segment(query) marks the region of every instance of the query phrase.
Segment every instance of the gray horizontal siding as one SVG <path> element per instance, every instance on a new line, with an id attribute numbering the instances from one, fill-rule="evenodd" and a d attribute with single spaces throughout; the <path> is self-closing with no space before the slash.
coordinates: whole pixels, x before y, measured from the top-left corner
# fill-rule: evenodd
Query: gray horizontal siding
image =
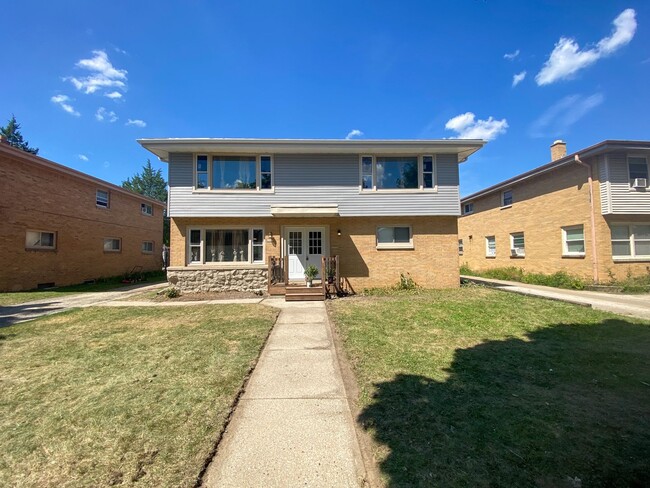
<path id="1" fill-rule="evenodd" d="M 601 210 L 602 214 L 607 214 L 611 213 L 611 200 L 609 194 L 609 175 L 607 162 L 604 156 L 601 156 L 595 159 L 598 165 L 598 173 L 600 184 L 600 192 Z"/>
<path id="2" fill-rule="evenodd" d="M 608 166 L 609 196 L 610 200 L 609 207 L 610 213 L 615 214 L 650 214 L 650 190 L 641 191 L 630 188 L 629 173 L 626 154 L 608 154 L 607 158 Z"/>
<path id="3" fill-rule="evenodd" d="M 338 204 L 340 216 L 460 215 L 458 180 L 458 166 L 456 155 L 438 155 L 436 168 L 438 189 L 437 193 L 425 192 L 359 193 L 359 156 L 355 154 L 345 155 L 274 155 L 274 193 L 192 193 L 192 154 L 171 154 L 169 159 L 170 205 L 170 216 L 255 216 L 266 217 L 271 216 L 271 205 L 294 205 Z"/>

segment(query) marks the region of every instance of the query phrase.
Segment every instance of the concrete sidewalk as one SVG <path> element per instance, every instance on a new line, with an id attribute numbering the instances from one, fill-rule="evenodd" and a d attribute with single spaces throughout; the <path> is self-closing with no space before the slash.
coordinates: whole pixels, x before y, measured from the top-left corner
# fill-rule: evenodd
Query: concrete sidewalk
<path id="1" fill-rule="evenodd" d="M 87 292 L 66 296 L 42 299 L 19 304 L 0 307 L 0 328 L 26 321 L 78 307 L 88 307 L 103 304 L 115 300 L 123 299 L 136 294 L 165 287 L 169 285 L 165 282 L 153 284 L 139 284 L 118 288 L 103 292 Z"/>
<path id="2" fill-rule="evenodd" d="M 358 487 L 362 485 L 366 475 L 351 413 L 348 402 L 325 307 L 324 302 L 291 302 L 269 299 L 263 303 L 281 308 L 281 313 L 217 451 L 204 479 L 204 487 L 269 487 L 314 486 Z"/>
<path id="3" fill-rule="evenodd" d="M 462 279 L 475 283 L 485 285 L 506 291 L 563 301 L 581 305 L 590 306 L 595 309 L 646 319 L 650 319 L 650 294 L 632 295 L 616 294 L 579 290 L 570 290 L 530 284 L 463 275 Z"/>

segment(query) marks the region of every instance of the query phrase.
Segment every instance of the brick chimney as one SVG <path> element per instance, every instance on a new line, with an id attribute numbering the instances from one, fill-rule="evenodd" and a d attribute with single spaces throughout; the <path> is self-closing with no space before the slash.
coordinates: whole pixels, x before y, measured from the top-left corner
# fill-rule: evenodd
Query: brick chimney
<path id="1" fill-rule="evenodd" d="M 550 146 L 551 152 L 551 161 L 555 161 L 560 159 L 566 156 L 566 143 L 561 140 L 557 140 Z"/>

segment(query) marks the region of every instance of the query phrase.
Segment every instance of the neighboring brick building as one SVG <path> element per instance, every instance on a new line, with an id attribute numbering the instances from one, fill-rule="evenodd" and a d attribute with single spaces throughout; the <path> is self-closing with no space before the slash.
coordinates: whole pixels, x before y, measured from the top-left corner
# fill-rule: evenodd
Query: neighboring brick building
<path id="1" fill-rule="evenodd" d="M 463 214 L 459 221 L 459 237 L 462 248 L 460 263 L 465 263 L 472 269 L 480 271 L 492 268 L 515 266 L 530 272 L 550 273 L 565 271 L 596 283 L 650 273 L 650 192 L 648 188 L 650 141 L 605 141 L 567 156 L 565 143 L 557 140 L 551 148 L 552 162 L 463 198 L 461 202 Z"/>
<path id="2" fill-rule="evenodd" d="M 141 265 L 144 271 L 161 269 L 162 224 L 164 204 L 69 168 L 14 148 L 0 141 L 0 291 L 15 291 L 33 289 L 38 287 L 70 285 L 99 278 L 122 275 Z"/>
<path id="3" fill-rule="evenodd" d="M 339 256 L 340 276 L 355 289 L 396 285 L 406 273 L 420 286 L 441 288 L 459 286 L 458 262 L 456 258 L 457 218 L 460 213 L 458 165 L 483 146 L 484 140 L 354 140 L 192 139 L 146 139 L 138 142 L 169 164 L 171 235 L 171 264 L 167 276 L 183 290 L 266 290 L 273 257 L 283 261 L 287 291 L 296 283 L 305 282 L 304 271 L 311 263 L 322 271 L 322 257 Z"/>

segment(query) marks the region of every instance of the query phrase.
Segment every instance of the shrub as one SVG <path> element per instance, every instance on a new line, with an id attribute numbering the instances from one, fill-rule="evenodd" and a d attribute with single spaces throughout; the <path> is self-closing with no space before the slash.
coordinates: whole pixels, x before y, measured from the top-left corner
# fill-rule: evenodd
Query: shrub
<path id="1" fill-rule="evenodd" d="M 179 297 L 181 294 L 180 289 L 177 288 L 173 286 L 163 289 L 162 294 L 166 297 L 171 299 Z"/>
<path id="2" fill-rule="evenodd" d="M 402 272 L 400 275 L 400 279 L 398 283 L 395 288 L 398 290 L 413 290 L 419 287 L 407 272 L 405 276 Z"/>
<path id="3" fill-rule="evenodd" d="M 494 268 L 480 272 L 472 271 L 469 267 L 465 265 L 465 269 L 461 268 L 461 273 L 464 274 L 507 281 L 513 281 L 531 284 L 548 286 L 560 288 L 583 290 L 587 284 L 580 278 L 562 271 L 551 274 L 535 273 L 527 273 L 522 268 L 510 267 Z"/>

